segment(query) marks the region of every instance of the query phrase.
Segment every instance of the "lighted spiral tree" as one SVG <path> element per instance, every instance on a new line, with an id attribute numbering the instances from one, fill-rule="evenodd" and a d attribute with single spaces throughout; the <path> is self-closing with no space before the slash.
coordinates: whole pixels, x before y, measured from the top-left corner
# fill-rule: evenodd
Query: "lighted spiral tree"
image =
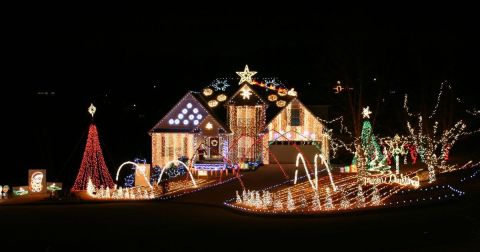
<path id="1" fill-rule="evenodd" d="M 101 147 L 99 142 L 98 133 L 96 126 L 92 121 L 89 127 L 89 131 L 86 145 L 83 157 L 80 168 L 73 187 L 71 191 L 78 191 L 87 190 L 87 186 L 90 178 L 95 187 L 100 188 L 101 186 L 109 188 L 114 188 L 114 183 L 109 172 L 104 159 Z M 89 112 L 93 117 L 96 109 L 92 104 L 89 108 Z"/>

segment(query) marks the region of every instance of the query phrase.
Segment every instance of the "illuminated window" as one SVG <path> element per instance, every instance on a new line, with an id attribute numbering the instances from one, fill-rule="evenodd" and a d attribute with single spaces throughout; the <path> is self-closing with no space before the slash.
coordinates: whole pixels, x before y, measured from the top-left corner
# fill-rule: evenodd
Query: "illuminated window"
<path id="1" fill-rule="evenodd" d="M 297 107 L 298 108 L 294 108 L 292 105 L 291 111 L 290 122 L 290 126 L 301 126 L 300 113 L 301 115 L 301 109 Z"/>

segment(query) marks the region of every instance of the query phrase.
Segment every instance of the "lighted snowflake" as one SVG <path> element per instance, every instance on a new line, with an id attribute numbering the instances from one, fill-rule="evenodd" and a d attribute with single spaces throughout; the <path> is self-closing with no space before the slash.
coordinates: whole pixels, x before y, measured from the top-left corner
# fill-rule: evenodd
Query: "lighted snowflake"
<path id="1" fill-rule="evenodd" d="M 244 98 L 242 99 L 250 99 L 250 97 L 252 94 L 251 90 L 245 86 L 241 91 L 240 95 Z"/>
<path id="2" fill-rule="evenodd" d="M 228 80 L 220 80 L 218 79 L 214 81 L 211 85 L 215 90 L 216 91 L 224 91 L 230 86 L 227 81 Z"/>

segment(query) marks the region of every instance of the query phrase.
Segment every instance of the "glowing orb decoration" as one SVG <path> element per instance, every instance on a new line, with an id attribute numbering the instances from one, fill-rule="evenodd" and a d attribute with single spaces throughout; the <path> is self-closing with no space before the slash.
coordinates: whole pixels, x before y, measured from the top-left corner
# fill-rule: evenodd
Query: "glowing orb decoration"
<path id="1" fill-rule="evenodd" d="M 293 88 L 286 93 L 290 96 L 295 96 L 293 97 L 297 96 L 297 92 L 293 89 L 295 88 Z"/>
<path id="2" fill-rule="evenodd" d="M 197 119 L 200 120 L 203 118 L 201 114 L 199 114 L 198 116 L 197 114 Z"/>
<path id="3" fill-rule="evenodd" d="M 175 125 L 177 125 L 181 122 L 180 121 L 179 119 L 175 119 L 174 123 L 175 121 Z"/>
<path id="4" fill-rule="evenodd" d="M 243 89 L 242 89 L 240 94 L 243 98 L 244 99 L 250 99 L 251 94 L 252 96 L 252 91 L 246 86 L 245 85 Z"/>
<path id="5" fill-rule="evenodd" d="M 212 123 L 208 122 L 205 127 L 205 128 L 209 130 L 213 129 L 213 127 Z"/>
<path id="6" fill-rule="evenodd" d="M 217 96 L 217 100 L 220 102 L 222 102 L 226 100 L 227 98 L 228 97 L 224 94 L 220 94 Z"/>
<path id="7" fill-rule="evenodd" d="M 198 120 L 194 120 L 194 122 L 193 122 L 195 126 L 199 124 L 199 121 Z"/>
<path id="8" fill-rule="evenodd" d="M 192 114 L 190 114 L 188 118 L 190 119 L 188 120 L 192 120 L 196 117 Z"/>
<path id="9" fill-rule="evenodd" d="M 187 109 L 183 109 L 182 112 L 183 114 L 187 114 L 188 112 L 188 110 Z"/>
<path id="10" fill-rule="evenodd" d="M 183 119 L 184 115 L 180 113 L 179 115 L 178 113 L 178 119 Z"/>
<path id="11" fill-rule="evenodd" d="M 239 84 L 241 84 L 245 82 L 252 83 L 252 76 L 253 76 L 258 72 L 254 71 L 249 71 L 249 69 L 248 65 L 246 65 L 243 72 L 235 72 L 240 76 L 241 80 L 240 78 Z"/>
<path id="12" fill-rule="evenodd" d="M 203 89 L 203 92 L 204 96 L 209 96 L 213 94 L 213 90 L 210 88 L 207 88 Z"/>
<path id="13" fill-rule="evenodd" d="M 196 108 L 194 108 L 193 111 L 194 114 L 197 114 L 198 113 L 198 109 Z"/>
<path id="14" fill-rule="evenodd" d="M 188 109 L 192 108 L 192 104 L 190 103 L 188 103 L 187 106 Z"/>
<path id="15" fill-rule="evenodd" d="M 280 100 L 276 102 L 277 107 L 282 107 L 286 106 L 286 101 L 282 100 Z"/>
<path id="16" fill-rule="evenodd" d="M 168 123 L 171 125 L 173 125 L 175 121 L 173 120 L 175 119 L 169 119 Z"/>
<path id="17" fill-rule="evenodd" d="M 183 120 L 183 124 L 186 125 L 188 125 L 189 121 L 187 120 Z"/>
<path id="18" fill-rule="evenodd" d="M 274 94 L 272 94 L 268 96 L 268 100 L 272 102 L 276 101 L 278 98 L 278 96 Z"/>
<path id="19" fill-rule="evenodd" d="M 218 101 L 216 100 L 211 100 L 208 102 L 208 106 L 214 108 L 212 107 L 216 107 L 218 105 Z"/>

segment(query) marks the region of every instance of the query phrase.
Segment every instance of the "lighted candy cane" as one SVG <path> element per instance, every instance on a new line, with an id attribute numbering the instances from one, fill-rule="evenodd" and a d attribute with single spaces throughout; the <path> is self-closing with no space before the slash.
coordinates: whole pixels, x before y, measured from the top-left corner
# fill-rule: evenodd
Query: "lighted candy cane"
<path id="1" fill-rule="evenodd" d="M 312 180 L 306 165 L 305 159 L 301 153 L 298 153 L 296 161 L 296 167 L 298 167 L 300 159 L 302 160 L 303 166 L 305 170 L 307 178 L 308 178 L 310 184 L 315 191 L 319 190 L 318 189 L 318 164 L 317 159 L 320 158 L 322 162 L 326 167 L 331 183 L 333 190 L 336 191 L 337 189 L 334 183 L 329 166 L 324 157 L 322 154 L 316 154 L 314 158 L 315 170 L 314 172 L 315 176 L 315 184 Z"/>

